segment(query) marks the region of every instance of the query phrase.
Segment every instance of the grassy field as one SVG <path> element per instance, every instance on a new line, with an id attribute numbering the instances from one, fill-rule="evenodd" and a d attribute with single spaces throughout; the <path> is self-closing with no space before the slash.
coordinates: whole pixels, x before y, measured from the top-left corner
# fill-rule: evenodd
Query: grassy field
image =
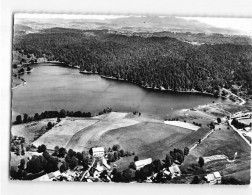
<path id="1" fill-rule="evenodd" d="M 38 146 L 42 144 L 46 144 L 47 148 L 52 149 L 56 146 L 62 147 L 66 147 L 67 143 L 69 142 L 73 135 L 82 129 L 91 125 L 100 120 L 98 120 L 78 118 L 66 118 L 62 119 L 60 123 L 59 123 L 40 137 L 40 138 L 33 142 L 33 145 Z"/>
<path id="2" fill-rule="evenodd" d="M 20 136 L 25 138 L 27 143 L 29 144 L 31 143 L 46 132 L 47 131 L 46 126 L 47 128 L 47 124 L 50 120 L 50 122 L 55 123 L 56 121 L 56 119 L 44 119 L 40 121 L 36 121 L 28 123 L 16 125 L 12 125 L 11 130 L 12 135 L 15 136 Z"/>
<path id="3" fill-rule="evenodd" d="M 227 130 L 227 125 L 222 124 L 216 127 L 216 129 L 222 128 L 220 130 L 215 130 L 211 135 L 192 151 L 190 153 L 183 164 L 188 165 L 193 163 L 197 163 L 199 157 L 202 156 L 202 157 L 216 155 L 226 155 L 229 159 L 233 159 L 235 152 L 239 153 L 238 154 L 237 159 L 234 163 L 234 165 L 230 165 L 230 163 L 226 160 L 220 160 L 208 162 L 205 166 L 206 172 L 220 171 L 222 176 L 232 176 L 248 184 L 250 180 L 250 170 L 251 150 L 250 146 L 234 131 L 231 128 Z"/>

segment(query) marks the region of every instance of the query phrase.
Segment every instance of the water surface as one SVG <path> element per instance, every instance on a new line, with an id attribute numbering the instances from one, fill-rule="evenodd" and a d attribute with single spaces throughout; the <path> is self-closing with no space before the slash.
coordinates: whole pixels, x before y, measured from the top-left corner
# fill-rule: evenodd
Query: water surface
<path id="1" fill-rule="evenodd" d="M 14 120 L 16 115 L 25 113 L 32 115 L 43 112 L 46 110 L 58 110 L 63 109 L 71 111 L 75 111 L 90 112 L 94 114 L 109 106 L 115 111 L 135 111 L 135 110 L 149 114 L 165 116 L 175 110 L 185 108 L 191 108 L 195 106 L 221 100 L 213 97 L 204 95 L 183 93 L 161 92 L 142 88 L 134 84 L 118 81 L 110 80 L 102 78 L 98 75 L 86 75 L 80 74 L 78 70 L 64 67 L 57 66 L 52 64 L 40 64 L 34 65 L 35 69 L 32 73 L 23 75 L 23 77 L 27 82 L 27 84 L 12 90 L 13 99 L 12 104 L 12 115 Z"/>

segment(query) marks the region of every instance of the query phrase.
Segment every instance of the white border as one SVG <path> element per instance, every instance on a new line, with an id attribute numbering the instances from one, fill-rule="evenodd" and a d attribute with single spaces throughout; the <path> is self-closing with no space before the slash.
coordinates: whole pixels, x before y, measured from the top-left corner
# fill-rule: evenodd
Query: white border
<path id="1" fill-rule="evenodd" d="M 163 15 L 195 16 L 240 17 L 252 17 L 252 0 L 102 0 L 73 0 L 69 1 L 65 0 L 1 0 L 1 50 L 0 54 L 1 58 L 1 106 L 0 110 L 1 150 L 1 194 L 34 194 L 38 195 L 43 194 L 83 194 L 87 193 L 107 195 L 108 194 L 183 194 L 202 194 L 206 195 L 219 194 L 252 194 L 252 188 L 247 186 L 237 187 L 239 186 L 216 186 L 212 187 L 206 186 L 173 185 L 119 184 L 107 184 L 99 183 L 94 184 L 82 183 L 42 183 L 20 182 L 10 182 L 8 179 L 8 168 L 9 158 L 8 151 L 9 143 L 10 105 L 10 71 L 12 32 L 12 16 L 13 12 L 61 13 L 70 14 L 68 13 L 83 14 L 129 14 L 146 15 L 150 14 Z"/>

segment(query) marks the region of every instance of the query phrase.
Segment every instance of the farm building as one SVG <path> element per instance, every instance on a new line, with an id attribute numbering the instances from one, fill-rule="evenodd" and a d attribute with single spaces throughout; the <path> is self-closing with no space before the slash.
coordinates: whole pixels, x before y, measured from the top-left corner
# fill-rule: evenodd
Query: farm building
<path id="1" fill-rule="evenodd" d="M 205 176 L 206 182 L 210 184 L 220 184 L 221 182 L 221 176 L 219 172 L 214 172 Z"/>
<path id="2" fill-rule="evenodd" d="M 179 165 L 174 165 L 170 167 L 169 166 L 169 170 L 171 174 L 172 178 L 176 177 L 181 175 L 181 172 L 178 166 Z"/>
<path id="3" fill-rule="evenodd" d="M 95 157 L 103 157 L 104 155 L 105 150 L 104 149 L 103 147 L 95 147 L 97 148 L 92 148 L 92 156 Z"/>
<path id="4" fill-rule="evenodd" d="M 151 158 L 147 158 L 149 159 L 141 160 L 135 162 L 136 170 L 138 170 L 145 166 L 146 165 L 151 164 L 152 163 L 152 159 Z"/>

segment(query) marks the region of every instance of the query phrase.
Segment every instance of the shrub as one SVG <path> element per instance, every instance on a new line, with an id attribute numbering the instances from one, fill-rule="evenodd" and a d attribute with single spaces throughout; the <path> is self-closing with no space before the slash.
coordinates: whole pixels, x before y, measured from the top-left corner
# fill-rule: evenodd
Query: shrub
<path id="1" fill-rule="evenodd" d="M 194 176 L 193 180 L 192 180 L 191 184 L 199 184 L 200 182 L 200 178 L 198 176 Z"/>
<path id="2" fill-rule="evenodd" d="M 203 157 L 199 157 L 198 163 L 200 167 L 203 167 L 205 163 Z"/>
<path id="3" fill-rule="evenodd" d="M 186 147 L 184 149 L 184 154 L 186 157 L 189 153 L 189 149 L 190 148 Z"/>
<path id="4" fill-rule="evenodd" d="M 38 148 L 37 152 L 41 153 L 46 151 L 47 148 L 46 147 L 43 143 L 40 147 L 39 145 Z"/>
<path id="5" fill-rule="evenodd" d="M 23 116 L 19 115 L 17 116 L 16 117 L 16 122 L 14 123 L 18 124 L 21 124 L 22 122 L 22 117 Z"/>
<path id="6" fill-rule="evenodd" d="M 50 130 L 53 126 L 54 125 L 50 122 L 48 122 L 47 127 L 48 130 Z"/>
<path id="7" fill-rule="evenodd" d="M 136 170 L 136 166 L 134 162 L 131 162 L 129 166 L 129 168 Z"/>
<path id="8" fill-rule="evenodd" d="M 46 159 L 42 156 L 39 156 L 33 155 L 31 160 L 27 162 L 27 166 L 26 171 L 30 173 L 38 173 L 45 169 L 45 167 L 47 163 Z"/>
<path id="9" fill-rule="evenodd" d="M 134 158 L 134 162 L 139 160 L 138 156 L 135 156 Z"/>
<path id="10" fill-rule="evenodd" d="M 120 149 L 120 145 L 116 144 L 117 145 L 113 145 L 112 149 L 114 150 L 112 151 L 119 151 Z"/>

